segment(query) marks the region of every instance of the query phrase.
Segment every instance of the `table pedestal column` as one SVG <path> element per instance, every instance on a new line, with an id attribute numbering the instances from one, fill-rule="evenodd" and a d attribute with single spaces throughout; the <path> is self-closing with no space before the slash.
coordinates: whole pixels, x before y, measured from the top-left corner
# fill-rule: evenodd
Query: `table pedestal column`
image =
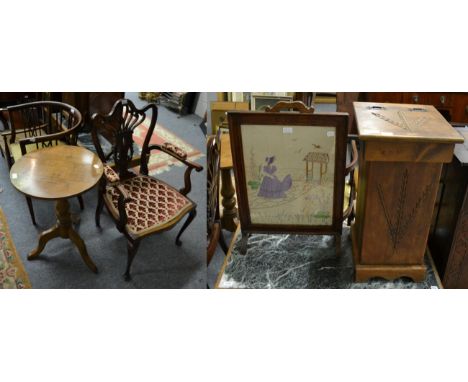
<path id="1" fill-rule="evenodd" d="M 231 232 L 235 231 L 237 227 L 236 221 L 237 217 L 237 212 L 235 194 L 235 189 L 232 182 L 231 169 L 226 168 L 221 170 L 221 182 L 222 180 L 221 190 L 223 210 L 221 221 L 222 228 L 223 228 Z"/>
<path id="2" fill-rule="evenodd" d="M 97 273 L 98 269 L 89 256 L 84 242 L 77 232 L 73 229 L 68 200 L 66 199 L 60 199 L 56 201 L 56 210 L 57 222 L 55 226 L 48 230 L 43 232 L 39 237 L 38 247 L 32 251 L 28 256 L 28 260 L 32 260 L 38 257 L 45 247 L 45 246 L 51 239 L 59 237 L 69 239 L 75 244 L 85 264 L 95 273 Z"/>

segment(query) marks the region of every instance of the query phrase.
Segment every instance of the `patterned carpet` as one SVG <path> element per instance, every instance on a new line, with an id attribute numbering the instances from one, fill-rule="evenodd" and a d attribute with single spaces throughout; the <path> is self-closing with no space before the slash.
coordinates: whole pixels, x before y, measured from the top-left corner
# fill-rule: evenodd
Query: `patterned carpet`
<path id="1" fill-rule="evenodd" d="M 161 125 L 157 123 L 150 141 L 150 144 L 161 144 L 165 142 L 169 142 L 184 150 L 187 154 L 187 159 L 193 161 L 203 157 L 202 153 L 170 131 L 165 128 Z M 171 166 L 175 165 L 178 166 L 183 166 L 185 165 L 167 154 L 154 150 L 151 154 L 148 168 L 151 175 L 159 174 L 166 171 L 169 171 Z M 134 131 L 133 137 L 136 144 L 141 148 L 143 144 L 150 121 L 148 118 Z"/>
<path id="2" fill-rule="evenodd" d="M 28 277 L 20 258 L 17 253 L 16 248 L 12 240 L 8 225 L 4 213 L 0 207 L 0 289 L 17 289 L 32 288 Z"/>
<path id="3" fill-rule="evenodd" d="M 204 154 L 164 127 L 161 124 L 157 123 L 149 144 L 161 144 L 166 142 L 170 142 L 183 150 L 187 153 L 187 160 L 194 161 L 204 156 Z M 148 169 L 150 175 L 156 175 L 170 170 L 172 166 L 184 167 L 185 165 L 169 155 L 159 151 L 153 150 L 150 156 Z M 137 156 L 140 154 L 149 125 L 151 119 L 147 118 L 139 127 L 135 129 L 133 136 L 134 142 L 134 152 Z M 90 133 L 84 133 L 79 135 L 79 145 L 83 146 L 94 152 L 95 150 L 91 135 Z M 111 151 L 111 144 L 100 135 L 100 142 L 105 154 Z"/>

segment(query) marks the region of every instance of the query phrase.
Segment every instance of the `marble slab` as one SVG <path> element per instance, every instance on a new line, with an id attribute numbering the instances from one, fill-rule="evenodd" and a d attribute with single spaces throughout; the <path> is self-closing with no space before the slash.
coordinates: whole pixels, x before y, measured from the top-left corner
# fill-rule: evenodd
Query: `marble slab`
<path id="1" fill-rule="evenodd" d="M 381 288 L 392 289 L 396 288 L 421 289 L 440 288 L 431 262 L 426 254 L 425 262 L 428 270 L 426 280 L 420 283 L 416 283 L 409 279 L 403 278 L 392 281 L 376 278 L 372 279 L 365 283 L 353 283 L 354 270 L 349 227 L 345 226 L 343 230 L 341 255 L 337 256 L 335 251 L 334 240 L 333 236 L 279 235 L 252 235 L 249 239 L 248 251 L 245 256 L 240 254 L 240 235 L 238 235 L 217 286 L 219 288 L 291 288 L 295 289 L 304 288 L 357 288 L 372 289 Z"/>

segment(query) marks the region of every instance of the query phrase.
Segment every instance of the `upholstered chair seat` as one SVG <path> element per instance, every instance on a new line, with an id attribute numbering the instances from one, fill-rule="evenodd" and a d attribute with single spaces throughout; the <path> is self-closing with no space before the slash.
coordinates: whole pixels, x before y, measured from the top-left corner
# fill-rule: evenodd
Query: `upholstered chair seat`
<path id="1" fill-rule="evenodd" d="M 147 176 L 137 176 L 120 183 L 128 194 L 130 199 L 125 206 L 127 217 L 126 229 L 129 234 L 136 238 L 164 229 L 175 224 L 187 213 L 194 207 L 194 203 L 174 188 L 158 179 Z M 115 219 L 119 219 L 119 212 L 118 207 L 119 193 L 115 185 L 111 185 L 106 188 L 105 198 L 105 202 L 109 210 Z"/>

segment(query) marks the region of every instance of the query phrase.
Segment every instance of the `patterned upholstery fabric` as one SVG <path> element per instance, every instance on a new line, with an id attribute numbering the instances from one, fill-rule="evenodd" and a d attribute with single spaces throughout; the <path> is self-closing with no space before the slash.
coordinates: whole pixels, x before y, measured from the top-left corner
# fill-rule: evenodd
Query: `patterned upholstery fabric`
<path id="1" fill-rule="evenodd" d="M 175 154 L 179 157 L 183 159 L 186 159 L 187 157 L 187 153 L 183 150 L 173 144 L 169 142 L 166 142 L 162 144 L 162 147 L 166 150 L 171 152 Z"/>
<path id="2" fill-rule="evenodd" d="M 28 275 L 25 270 L 21 260 L 21 258 L 17 252 L 16 247 L 12 239 L 5 215 L 0 206 L 0 289 L 16 289 L 31 288 L 31 286 Z"/>
<path id="3" fill-rule="evenodd" d="M 175 189 L 161 181 L 148 176 L 137 176 L 120 183 L 123 186 L 129 195 L 131 199 L 126 205 L 126 211 L 128 219 L 127 224 L 127 229 L 129 233 L 137 236 L 141 236 L 147 233 L 159 230 L 168 226 L 177 223 L 193 207 L 193 203 Z M 119 194 L 115 187 L 111 185 L 107 188 L 105 198 L 110 209 L 115 218 L 119 217 L 118 208 L 118 202 Z"/>
<path id="4" fill-rule="evenodd" d="M 103 165 L 104 173 L 104 174 L 109 183 L 113 183 L 117 182 L 121 179 L 120 178 L 117 172 L 112 169 L 109 165 L 105 164 Z"/>

